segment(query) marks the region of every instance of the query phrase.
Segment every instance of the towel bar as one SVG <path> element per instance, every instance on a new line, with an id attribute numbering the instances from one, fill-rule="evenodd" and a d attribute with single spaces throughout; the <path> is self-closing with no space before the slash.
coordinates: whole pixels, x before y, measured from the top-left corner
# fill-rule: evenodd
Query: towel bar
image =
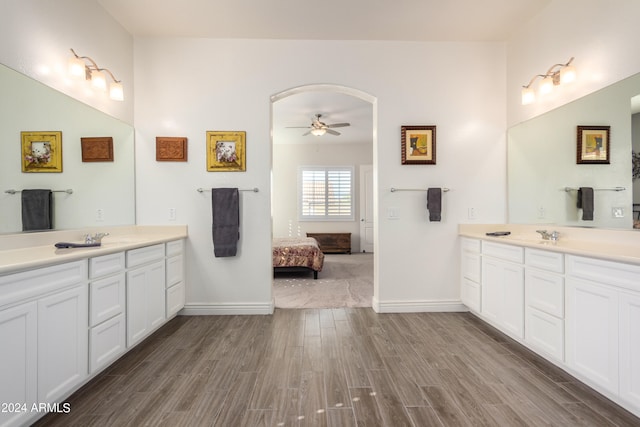
<path id="1" fill-rule="evenodd" d="M 594 188 L 594 191 L 623 191 L 627 189 L 624 187 L 615 187 L 613 188 Z M 576 191 L 580 190 L 578 189 L 580 188 L 566 187 L 564 189 L 565 192 Z"/>
<path id="2" fill-rule="evenodd" d="M 251 189 L 239 189 L 239 191 L 248 191 L 255 192 L 255 193 L 259 192 L 259 189 L 256 187 L 255 187 Z M 198 188 L 197 191 L 201 193 L 205 191 L 211 191 L 210 189 Z"/>
<path id="3" fill-rule="evenodd" d="M 5 193 L 13 195 L 19 192 L 22 192 L 22 190 L 18 190 L 10 189 L 9 190 L 5 190 Z M 64 190 L 52 190 L 52 192 L 63 192 L 68 194 L 72 194 L 73 193 L 73 189 L 68 189 Z"/>
<path id="4" fill-rule="evenodd" d="M 393 186 L 390 190 L 391 192 L 406 191 L 427 191 L 427 189 L 405 189 L 393 188 Z M 444 192 L 447 192 L 451 190 L 448 188 L 442 188 L 443 193 Z"/>

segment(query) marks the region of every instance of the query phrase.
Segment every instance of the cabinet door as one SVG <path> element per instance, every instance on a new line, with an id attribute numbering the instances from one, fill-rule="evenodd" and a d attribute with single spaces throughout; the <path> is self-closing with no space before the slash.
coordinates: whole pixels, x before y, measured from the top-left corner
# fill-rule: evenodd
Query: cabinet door
<path id="1" fill-rule="evenodd" d="M 134 269 L 127 272 L 127 347 L 134 345 L 145 337 L 156 327 L 163 323 L 165 319 L 165 263 L 163 259 L 145 266 Z"/>
<path id="2" fill-rule="evenodd" d="M 523 338 L 524 322 L 524 270 L 523 266 L 486 257 L 482 259 L 482 297 L 481 314 L 494 323 L 504 331 L 518 338 Z"/>
<path id="3" fill-rule="evenodd" d="M 65 395 L 88 376 L 88 285 L 85 284 L 38 300 L 38 402 L 53 402 Z"/>
<path id="4" fill-rule="evenodd" d="M 504 302 L 504 295 L 502 273 L 502 263 L 494 259 L 484 257 L 482 261 L 482 278 L 481 293 L 482 297 L 481 312 L 483 316 L 496 323 L 499 323 L 501 308 Z"/>
<path id="5" fill-rule="evenodd" d="M 567 362 L 570 367 L 587 379 L 614 393 L 618 394 L 618 355 L 619 337 L 618 332 L 619 318 L 619 302 L 618 292 L 611 287 L 568 277 L 567 282 L 566 313 L 566 350 Z"/>
<path id="6" fill-rule="evenodd" d="M 638 408 L 640 408 L 640 294 L 634 294 L 623 292 L 620 296 L 620 394 L 622 398 Z"/>
<path id="7" fill-rule="evenodd" d="M 89 352 L 90 370 L 92 374 L 102 369 L 123 354 L 126 348 L 126 326 L 124 313 L 122 313 L 90 329 L 90 348 Z"/>
<path id="8" fill-rule="evenodd" d="M 28 417 L 30 408 L 37 400 L 37 324 L 36 320 L 37 310 L 37 302 L 31 302 L 0 311 L 0 342 L 2 346 L 0 353 L 0 403 L 13 404 L 24 404 L 25 411 L 0 412 L 0 425 L 16 425 L 23 424 L 20 420 Z"/>

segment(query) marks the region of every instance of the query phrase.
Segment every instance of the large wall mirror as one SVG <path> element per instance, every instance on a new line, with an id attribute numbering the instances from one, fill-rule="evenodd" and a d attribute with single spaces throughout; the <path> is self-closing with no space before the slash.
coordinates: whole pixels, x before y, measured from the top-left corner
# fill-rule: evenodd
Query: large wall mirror
<path id="1" fill-rule="evenodd" d="M 22 231 L 22 213 L 21 191 L 25 189 L 53 189 L 53 229 L 62 229 L 135 224 L 134 130 L 131 126 L 101 112 L 7 67 L 0 64 L 0 186 L 0 233 L 14 233 Z M 22 172 L 23 157 L 21 136 L 22 132 L 61 132 L 62 160 L 62 172 Z M 98 138 L 111 137 L 113 141 L 113 161 L 82 161 L 81 138 Z M 73 190 L 70 194 L 64 190 Z"/>
<path id="2" fill-rule="evenodd" d="M 512 127 L 508 132 L 508 217 L 510 223 L 534 223 L 573 226 L 632 229 L 638 213 L 634 212 L 634 183 L 632 175 L 632 150 L 634 139 L 640 147 L 638 124 L 638 106 L 631 100 L 640 93 L 640 73 L 537 117 Z M 610 126 L 610 164 L 577 164 L 577 126 L 597 126 Z M 581 187 L 592 187 L 594 191 L 594 209 L 593 220 L 583 220 L 581 212 L 577 207 L 577 190 Z"/>

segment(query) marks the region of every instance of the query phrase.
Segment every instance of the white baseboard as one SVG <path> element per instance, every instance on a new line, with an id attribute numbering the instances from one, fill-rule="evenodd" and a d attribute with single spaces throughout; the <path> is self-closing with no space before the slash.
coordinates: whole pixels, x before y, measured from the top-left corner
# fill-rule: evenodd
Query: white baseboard
<path id="1" fill-rule="evenodd" d="M 380 301 L 374 297 L 372 301 L 372 308 L 378 313 L 401 313 L 424 312 L 465 312 L 470 310 L 459 300 L 438 300 L 416 301 Z"/>
<path id="2" fill-rule="evenodd" d="M 273 302 L 269 304 L 265 303 L 233 303 L 211 304 L 186 304 L 184 308 L 178 313 L 181 315 L 271 315 L 274 311 L 275 305 Z"/>

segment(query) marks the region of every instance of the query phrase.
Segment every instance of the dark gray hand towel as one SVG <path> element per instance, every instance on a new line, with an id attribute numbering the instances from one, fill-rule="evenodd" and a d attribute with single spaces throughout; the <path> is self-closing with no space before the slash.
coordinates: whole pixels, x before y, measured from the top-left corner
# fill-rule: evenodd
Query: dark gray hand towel
<path id="1" fill-rule="evenodd" d="M 239 239 L 239 192 L 237 188 L 212 188 L 212 233 L 215 257 L 229 257 L 236 256 L 237 250 L 237 243 Z"/>
<path id="2" fill-rule="evenodd" d="M 53 228 L 53 208 L 52 191 L 47 189 L 38 189 L 28 190 L 24 189 L 21 194 L 22 200 L 22 219 L 23 231 L 49 230 Z"/>
<path id="3" fill-rule="evenodd" d="M 592 187 L 580 187 L 577 194 L 577 207 L 582 209 L 583 212 L 582 216 L 582 220 L 593 221 L 594 215 L 594 191 Z"/>
<path id="4" fill-rule="evenodd" d="M 441 188 L 429 188 L 427 191 L 427 208 L 429 211 L 429 221 L 441 221 Z"/>

